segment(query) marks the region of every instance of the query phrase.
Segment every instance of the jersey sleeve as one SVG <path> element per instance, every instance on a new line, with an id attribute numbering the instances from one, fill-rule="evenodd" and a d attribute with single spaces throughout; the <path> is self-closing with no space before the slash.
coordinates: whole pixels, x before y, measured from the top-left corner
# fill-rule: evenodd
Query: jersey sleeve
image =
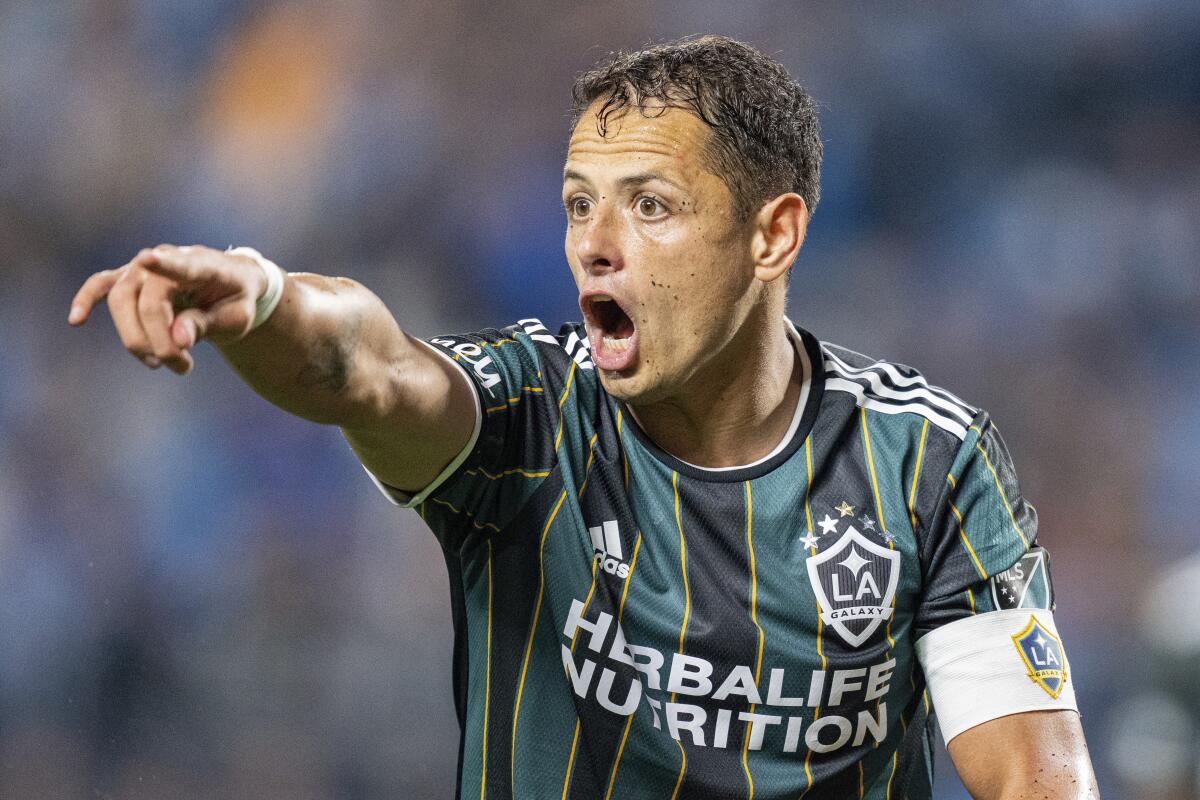
<path id="1" fill-rule="evenodd" d="M 507 525 L 553 468 L 555 456 L 553 441 L 557 419 L 548 404 L 537 344 L 527 331 L 532 320 L 508 328 L 433 337 L 424 344 L 454 364 L 471 387 L 477 404 L 473 432 L 464 448 L 432 482 L 414 495 L 388 485 L 367 470 L 368 475 L 390 501 L 404 507 L 418 507 L 439 538 L 459 538 L 475 531 L 487 535 L 501 530 Z"/>
<path id="2" fill-rule="evenodd" d="M 926 510 L 927 529 L 922 546 L 924 589 L 915 619 L 916 648 L 945 740 L 990 719 L 1026 711 L 1077 708 L 1066 655 L 1053 618 L 1054 601 L 1048 552 L 1037 543 L 1037 512 L 1021 493 L 1007 447 L 988 415 L 981 411 L 974 419 L 945 476 L 945 484 L 934 505 Z"/>

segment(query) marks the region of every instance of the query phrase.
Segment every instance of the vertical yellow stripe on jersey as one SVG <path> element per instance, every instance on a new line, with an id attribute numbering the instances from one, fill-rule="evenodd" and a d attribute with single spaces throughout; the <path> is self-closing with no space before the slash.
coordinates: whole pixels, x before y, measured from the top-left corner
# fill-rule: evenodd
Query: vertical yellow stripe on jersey
<path id="1" fill-rule="evenodd" d="M 578 497 L 582 498 L 590 474 L 590 470 L 594 461 L 594 448 L 600 434 L 598 432 L 593 435 L 589 441 L 589 452 L 585 467 L 585 475 L 578 492 Z"/>
<path id="2" fill-rule="evenodd" d="M 581 725 L 579 718 L 577 719 L 564 780 L 562 798 L 565 800 L 570 783 L 577 749 Z M 596 589 L 598 570 L 598 560 L 593 557 L 591 572 L 591 583 L 583 605 L 581 615 L 585 616 Z M 598 438 L 599 433 L 595 433 L 589 443 L 589 455 L 585 468 L 585 475 L 577 495 L 581 498 L 587 483 L 593 461 L 595 444 Z M 578 636 L 579 630 L 577 627 L 570 642 L 570 650 L 573 655 Z"/>
<path id="3" fill-rule="evenodd" d="M 639 529 L 630 563 L 629 572 L 625 580 L 625 585 L 623 589 L 621 598 L 619 602 L 617 618 L 618 623 L 621 621 L 624 607 L 636 565 L 642 539 L 642 534 Z"/>
<path id="4" fill-rule="evenodd" d="M 996 470 L 992 464 L 986 452 L 977 441 L 975 447 L 983 456 L 985 463 L 992 475 L 1004 506 L 1008 513 L 1013 528 L 1022 542 L 1026 550 L 1029 548 L 1029 542 L 1026 536 L 1017 523 L 1010 504 L 1007 498 Z"/>
<path id="5" fill-rule="evenodd" d="M 882 505 L 869 431 L 867 411 L 865 407 L 860 409 L 861 423 L 861 429 L 875 502 L 880 526 L 890 550 L 895 550 L 893 538 L 887 535 L 888 529 Z M 891 602 L 892 613 L 887 620 L 885 628 L 885 635 L 889 645 L 889 651 L 885 651 L 884 656 L 885 662 L 890 656 L 890 650 L 894 650 L 895 642 L 890 632 L 891 622 L 895 615 L 895 596 Z M 876 711 L 877 715 L 883 698 L 877 698 L 876 703 Z M 873 748 L 878 748 L 879 741 L 875 740 L 873 744 Z M 862 763 L 860 760 L 860 771 Z"/>
<path id="6" fill-rule="evenodd" d="M 523 692 L 523 688 L 531 655 L 544 589 L 544 546 L 553 522 L 567 495 L 568 490 L 564 489 L 545 524 L 539 544 L 539 584 L 522 667 L 519 680 L 516 702 L 513 716 L 511 750 L 510 779 L 515 787 L 515 762 L 517 747 L 517 728 Z"/>
<path id="7" fill-rule="evenodd" d="M 586 614 L 588 608 L 591 600 L 594 594 L 597 582 L 597 567 L 598 563 L 597 559 L 593 558 L 591 573 L 591 584 L 584 602 L 582 614 Z M 581 498 L 588 479 L 593 461 L 594 450 L 589 450 L 589 457 L 585 469 L 585 475 L 579 491 L 578 496 Z M 571 652 L 573 653 L 575 644 L 579 631 L 578 627 L 572 637 L 571 646 Z M 596 433 L 590 440 L 590 445 L 593 449 L 600 433 Z"/>
<path id="8" fill-rule="evenodd" d="M 679 654 L 682 655 L 683 651 L 688 621 L 690 614 L 690 590 L 687 575 L 686 552 L 686 542 L 682 528 L 680 508 L 680 498 L 678 488 L 678 475 L 677 471 L 672 471 L 672 486 L 674 494 L 674 509 L 679 535 L 681 571 L 685 595 L 685 608 L 679 636 Z M 686 753 L 681 742 L 677 738 L 676 742 L 681 754 L 681 765 L 675 788 L 671 800 L 675 800 L 681 787 L 686 770 Z M 677 693 L 671 693 L 671 703 L 675 702 Z"/>
<path id="9" fill-rule="evenodd" d="M 555 439 L 555 450 L 557 450 L 561 442 L 565 426 L 564 416 L 562 410 L 566 400 L 570 393 L 572 386 L 577 364 L 572 362 L 564 390 L 558 403 L 560 415 L 559 427 Z"/>
<path id="10" fill-rule="evenodd" d="M 687 573 L 686 552 L 686 542 L 681 522 L 680 499 L 678 488 L 678 472 L 672 471 L 672 485 L 674 496 L 674 510 L 679 536 L 681 572 L 685 596 L 685 607 L 680 631 L 678 652 L 682 655 L 683 651 L 688 621 L 690 616 L 690 590 Z M 672 693 L 670 702 L 675 702 L 676 693 Z"/>
<path id="11" fill-rule="evenodd" d="M 642 540 L 642 534 L 639 529 L 630 564 L 629 570 L 618 606 L 617 617 L 617 624 L 620 625 L 623 614 L 623 610 L 636 566 Z M 627 740 L 634 716 L 634 714 L 629 714 L 620 744 L 611 769 L 605 800 L 610 800 L 614 786 L 624 747 Z"/>
<path id="12" fill-rule="evenodd" d="M 638 557 L 642 540 L 642 533 L 639 529 L 635 543 L 633 555 L 630 562 L 630 567 L 618 606 L 617 621 L 619 626 L 623 614 L 623 610 L 632 580 Z M 608 787 L 605 800 L 610 800 L 618 770 L 623 754 L 623 750 L 635 715 L 631 714 L 627 719 L 626 725 L 611 769 Z M 617 437 L 621 445 L 625 489 L 629 487 L 629 465 L 627 456 L 624 450 L 622 437 L 623 419 L 623 412 L 620 408 L 617 415 L 616 424 Z"/>
<path id="13" fill-rule="evenodd" d="M 807 480 L 804 504 L 808 533 L 813 534 L 813 523 L 810 502 L 813 478 L 812 450 L 811 445 L 811 436 L 805 439 L 805 448 L 807 471 Z M 812 550 L 812 554 L 816 553 L 815 546 Z"/>
<path id="14" fill-rule="evenodd" d="M 921 471 L 925 446 L 929 425 L 929 421 L 926 417 L 923 424 L 919 442 L 918 452 L 908 499 L 908 508 L 914 536 L 916 535 L 917 527 L 917 520 L 915 514 L 915 499 Z"/>
<path id="15" fill-rule="evenodd" d="M 564 780 L 561 800 L 566 800 L 569 788 L 581 727 L 581 722 L 577 715 L 566 773 Z"/>
<path id="16" fill-rule="evenodd" d="M 564 778 L 562 798 L 565 800 L 571 779 L 581 725 L 578 715 Z M 598 560 L 594 558 L 592 562 L 591 577 L 591 584 L 583 605 L 581 616 L 586 616 L 587 610 L 593 597 L 597 583 Z M 573 653 L 578 639 L 579 627 L 572 636 L 569 650 Z"/>
<path id="17" fill-rule="evenodd" d="M 882 531 L 886 533 L 888 529 L 884 516 L 870 439 L 867 412 L 866 407 L 860 407 L 860 429 L 863 441 L 877 513 Z"/>
<path id="18" fill-rule="evenodd" d="M 961 540 L 968 552 L 981 578 L 985 580 L 989 577 L 983 567 L 977 556 L 975 551 L 970 542 L 965 531 L 963 518 L 960 512 L 948 498 L 947 502 L 957 521 Z"/>
<path id="19" fill-rule="evenodd" d="M 813 479 L 813 470 L 811 436 L 805 439 L 805 449 L 807 472 L 807 481 L 804 502 L 808 533 L 813 536 L 813 525 L 810 502 Z M 823 625 L 820 602 L 816 601 L 817 625 L 816 648 L 821 661 L 821 670 L 826 670 L 827 660 L 823 652 Z M 807 782 L 806 788 L 800 796 L 800 800 L 804 798 L 813 785 L 813 778 L 810 763 L 812 752 L 810 747 L 805 757 L 804 765 Z M 820 703 L 814 708 L 814 721 L 820 717 Z M 815 545 L 810 551 L 810 556 L 816 554 Z"/>
<path id="20" fill-rule="evenodd" d="M 487 540 L 488 552 L 488 605 L 486 647 L 485 691 L 482 745 L 482 763 L 480 793 L 480 800 L 484 800 L 486 793 L 487 759 L 487 739 L 490 697 L 490 676 L 492 617 L 493 606 L 492 541 L 490 536 Z"/>
<path id="21" fill-rule="evenodd" d="M 765 639 L 765 634 L 757 618 L 757 585 L 756 562 L 752 533 L 753 525 L 753 501 L 750 481 L 745 481 L 746 509 L 746 533 L 751 583 L 750 584 L 750 615 L 758 634 L 757 652 L 754 679 L 756 687 L 760 685 L 761 669 Z M 742 763 L 748 786 L 748 800 L 754 800 L 754 784 L 748 764 L 748 746 L 752 722 L 747 722 L 742 751 Z M 755 713 L 756 705 L 750 704 L 750 714 Z"/>
<path id="22" fill-rule="evenodd" d="M 610 778 L 605 796 L 605 800 L 610 800 L 615 782 L 618 767 L 623 750 L 629 735 L 634 714 L 632 712 L 628 717 L 619 745 L 617 755 L 610 773 Z"/>
<path id="23" fill-rule="evenodd" d="M 908 497 L 908 508 L 913 532 L 916 537 L 918 523 L 915 513 L 915 500 L 920 478 L 929 425 L 929 421 L 927 417 L 922 425 L 917 456 Z M 913 691 L 917 691 L 914 676 L 915 662 L 910 667 L 909 675 L 910 685 Z M 903 732 L 907 732 L 907 721 L 903 713 L 899 716 Z M 891 777 L 889 777 L 888 796 L 890 800 Z M 892 774 L 894 778 L 895 766 L 895 755 L 894 753 Z"/>
<path id="24" fill-rule="evenodd" d="M 686 770 L 687 763 L 685 751 L 680 740 L 675 740 L 681 756 L 681 765 L 676 784 L 671 796 L 671 800 L 677 800 L 678 796 Z"/>
<path id="25" fill-rule="evenodd" d="M 621 443 L 621 451 L 624 475 L 624 484 L 626 489 L 628 489 L 629 483 L 629 468 L 628 459 L 623 446 L 622 427 L 623 411 L 619 409 L 616 421 L 616 429 L 619 443 Z"/>

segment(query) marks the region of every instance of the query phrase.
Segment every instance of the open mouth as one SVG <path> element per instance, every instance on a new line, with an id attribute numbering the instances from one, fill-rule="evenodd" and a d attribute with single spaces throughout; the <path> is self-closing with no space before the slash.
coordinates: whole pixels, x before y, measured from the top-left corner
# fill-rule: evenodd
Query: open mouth
<path id="1" fill-rule="evenodd" d="M 611 296 L 604 294 L 587 295 L 581 304 L 587 322 L 593 360 L 602 370 L 625 370 L 633 363 L 636 352 L 637 333 L 635 324 L 623 307 Z"/>

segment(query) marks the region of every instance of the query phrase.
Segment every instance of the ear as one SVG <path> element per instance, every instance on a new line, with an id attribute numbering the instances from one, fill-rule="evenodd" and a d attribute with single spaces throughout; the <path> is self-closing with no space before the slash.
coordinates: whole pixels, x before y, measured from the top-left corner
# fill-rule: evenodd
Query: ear
<path id="1" fill-rule="evenodd" d="M 771 282 L 785 275 L 795 260 L 805 237 L 809 216 L 809 212 L 803 198 L 795 193 L 784 193 L 764 204 L 754 217 L 751 245 L 751 253 L 755 266 L 755 277 L 764 282 Z"/>

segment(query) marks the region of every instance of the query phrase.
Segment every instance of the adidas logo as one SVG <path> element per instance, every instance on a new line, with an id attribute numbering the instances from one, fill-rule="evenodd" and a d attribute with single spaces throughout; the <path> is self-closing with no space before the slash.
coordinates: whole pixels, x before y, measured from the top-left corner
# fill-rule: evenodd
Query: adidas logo
<path id="1" fill-rule="evenodd" d="M 595 526 L 588 529 L 595 553 L 594 558 L 606 572 L 623 579 L 629 576 L 629 565 L 623 562 L 623 556 L 619 532 L 618 524 L 614 519 L 603 522 L 602 526 Z"/>

